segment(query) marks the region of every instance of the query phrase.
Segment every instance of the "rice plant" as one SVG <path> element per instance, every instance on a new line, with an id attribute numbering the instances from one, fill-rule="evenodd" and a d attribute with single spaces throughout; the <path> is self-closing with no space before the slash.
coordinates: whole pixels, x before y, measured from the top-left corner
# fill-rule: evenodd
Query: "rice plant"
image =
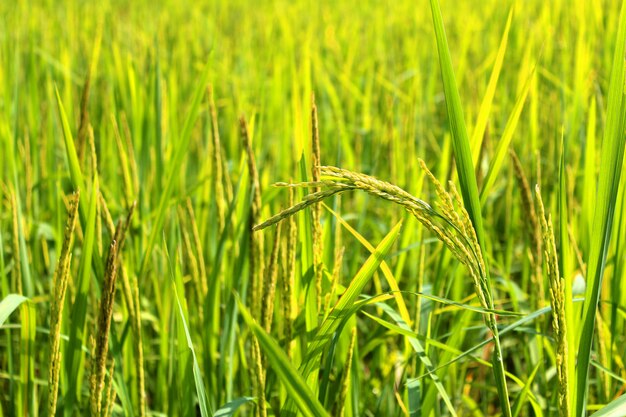
<path id="1" fill-rule="evenodd" d="M 615 0 L 354 1 L 99 1 L 0 1 L 0 416 L 173 416 L 330 416 L 353 417 L 386 416 L 626 416 L 626 299 L 625 290 L 626 195 L 621 176 L 626 136 L 626 4 Z"/>

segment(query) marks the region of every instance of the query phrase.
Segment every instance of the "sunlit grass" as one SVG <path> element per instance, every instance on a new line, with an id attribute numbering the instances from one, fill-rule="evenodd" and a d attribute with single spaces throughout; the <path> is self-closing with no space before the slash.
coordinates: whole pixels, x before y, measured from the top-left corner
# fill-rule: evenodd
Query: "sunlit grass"
<path id="1" fill-rule="evenodd" d="M 0 416 L 230 416 L 587 416 L 626 416 L 625 290 L 626 195 L 620 182 L 626 129 L 625 81 L 626 7 L 616 0 L 355 2 L 268 1 L 58 2 L 0 2 Z"/>

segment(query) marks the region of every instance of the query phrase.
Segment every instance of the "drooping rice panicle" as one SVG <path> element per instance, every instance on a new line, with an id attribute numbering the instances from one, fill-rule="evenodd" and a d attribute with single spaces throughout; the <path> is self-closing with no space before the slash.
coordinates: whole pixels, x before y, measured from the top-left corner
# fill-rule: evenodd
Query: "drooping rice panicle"
<path id="1" fill-rule="evenodd" d="M 352 172 L 344 169 L 327 166 L 321 166 L 322 182 L 292 184 L 292 186 L 322 186 L 326 189 L 305 196 L 302 201 L 285 210 L 256 226 L 252 230 L 260 230 L 278 222 L 313 204 L 338 193 L 350 190 L 360 190 L 397 204 L 403 207 L 437 236 L 468 269 L 473 280 L 476 293 L 483 307 L 487 309 L 494 309 L 491 291 L 485 273 L 485 265 L 474 229 L 454 187 L 449 194 L 422 162 L 422 168 L 435 187 L 441 212 L 434 210 L 431 205 L 394 185 L 367 175 Z M 488 324 L 492 331 L 497 332 L 494 319 L 492 316 Z"/>
<path id="2" fill-rule="evenodd" d="M 289 208 L 282 211 L 264 222 L 253 227 L 253 231 L 258 231 L 271 226 L 314 204 L 322 201 L 329 197 L 342 192 L 350 190 L 355 188 L 347 186 L 340 186 L 337 188 L 332 188 L 327 190 L 323 190 L 317 193 L 310 194 L 304 197 L 302 201 Z"/>

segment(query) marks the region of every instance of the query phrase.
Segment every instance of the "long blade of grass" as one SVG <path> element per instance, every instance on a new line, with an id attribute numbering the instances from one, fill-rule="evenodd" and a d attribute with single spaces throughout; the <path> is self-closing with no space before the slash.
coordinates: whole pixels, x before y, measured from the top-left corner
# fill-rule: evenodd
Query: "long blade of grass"
<path id="1" fill-rule="evenodd" d="M 568 233 L 569 223 L 569 219 L 567 195 L 567 187 L 566 164 L 565 158 L 566 152 L 566 143 L 564 139 L 564 135 L 562 130 L 561 137 L 561 154 L 559 170 L 559 233 L 560 237 L 559 258 L 559 269 L 561 272 L 561 276 L 566 277 L 570 276 L 570 267 L 571 263 L 570 248 L 570 243 Z M 574 318 L 572 287 L 573 280 L 569 279 L 564 279 L 564 307 L 565 317 L 563 318 L 566 331 L 567 356 L 565 359 L 567 363 L 566 370 L 568 383 L 569 409 L 571 410 L 576 402 L 576 391 L 574 382 L 575 374 L 576 355 L 575 342 L 577 328 L 576 327 L 577 323 Z"/>
<path id="2" fill-rule="evenodd" d="M 496 179 L 500 173 L 503 163 L 508 153 L 510 144 L 517 127 L 523 108 L 531 86 L 531 81 L 534 71 L 534 69 L 528 76 L 521 93 L 517 99 L 511 114 L 506 124 L 502 137 L 498 143 L 495 153 L 489 167 L 480 195 L 481 204 L 484 204 L 494 184 Z"/>
<path id="3" fill-rule="evenodd" d="M 81 346 L 88 345 L 85 329 L 87 314 L 87 304 L 91 280 L 91 266 L 95 242 L 95 229 L 97 208 L 98 184 L 97 177 L 94 178 L 88 206 L 88 211 L 84 228 L 84 236 L 80 261 L 78 280 L 76 284 L 76 295 L 73 301 L 71 316 L 73 321 L 70 329 L 69 340 L 65 352 L 65 366 L 68 385 L 64 393 L 66 402 L 64 408 L 66 417 L 71 415 L 74 404 L 80 391 L 82 371 L 84 367 L 80 365 L 83 361 L 84 354 L 81 350 Z"/>
<path id="4" fill-rule="evenodd" d="M 452 135 L 452 141 L 461 191 L 465 207 L 475 228 L 479 244 L 483 246 L 485 242 L 481 210 L 477 184 L 473 165 L 469 139 L 465 122 L 459 93 L 454 73 L 446 35 L 438 0 L 430 0 L 432 14 L 438 50 L 448 117 Z"/>
<path id="5" fill-rule="evenodd" d="M 523 388 L 518 395 L 513 405 L 513 417 L 518 417 L 523 409 L 523 407 L 526 402 L 528 395 L 531 390 L 535 376 L 536 376 L 537 372 L 541 366 L 541 362 L 538 362 L 528 378 Z"/>
<path id="6" fill-rule="evenodd" d="M 207 64 L 195 88 L 195 93 L 181 132 L 176 141 L 177 147 L 174 152 L 172 161 L 171 161 L 160 198 L 155 221 L 154 222 L 145 249 L 138 276 L 142 278 L 145 271 L 151 255 L 157 237 L 161 230 L 165 218 L 171 195 L 174 189 L 175 180 L 179 178 L 179 174 L 185 157 L 187 155 L 194 125 L 198 117 L 201 106 L 203 96 L 207 86 L 210 73 L 210 66 Z"/>
<path id="7" fill-rule="evenodd" d="M 64 141 L 70 174 L 70 177 L 74 190 L 86 191 L 86 183 L 81 168 L 71 129 L 69 124 L 67 115 L 57 88 L 55 88 L 58 110 L 63 132 Z M 102 260 L 98 251 L 94 251 L 92 260 L 96 275 L 100 280 L 104 275 L 104 265 Z M 87 204 L 79 204 L 79 214 L 82 227 L 86 229 L 88 226 L 89 213 Z M 80 197 L 81 201 L 86 193 L 83 192 Z"/>
<path id="8" fill-rule="evenodd" d="M 35 346 L 36 324 L 36 312 L 35 305 L 30 302 L 21 304 L 25 307 L 21 309 L 20 349 L 20 363 L 21 393 L 23 415 L 30 415 L 35 413 L 36 401 L 36 391 L 33 390 L 35 379 Z"/>
<path id="9" fill-rule="evenodd" d="M 448 394 L 439 377 L 435 372 L 435 368 L 426 351 L 420 342 L 417 338 L 404 333 L 408 338 L 410 344 L 423 364 L 427 374 L 431 378 L 437 389 L 448 410 L 452 416 L 457 416 L 455 409 Z M 383 303 L 376 304 L 395 321 L 398 327 L 402 330 L 410 332 L 412 330 L 397 312 L 387 305 Z M 379 323 L 384 325 L 385 322 L 381 320 Z"/>
<path id="10" fill-rule="evenodd" d="M 604 407 L 590 416 L 592 417 L 620 417 L 626 415 L 626 394 L 621 396 Z"/>
<path id="11" fill-rule="evenodd" d="M 497 84 L 502 67 L 504 57 L 508 42 L 508 36 L 513 15 L 513 6 L 509 12 L 506 24 L 497 53 L 496 58 L 488 84 L 486 91 L 480 106 L 476 123 L 471 138 L 471 146 L 473 165 L 477 166 L 488 121 L 495 94 Z"/>
<path id="12" fill-rule="evenodd" d="M 398 236 L 403 222 L 399 222 L 384 238 L 369 257 L 354 277 L 331 311 L 318 328 L 313 339 L 309 345 L 306 355 L 299 369 L 300 373 L 306 378 L 319 366 L 323 354 L 328 346 L 331 342 L 334 334 L 349 315 L 353 313 L 353 305 L 364 287 L 369 281 L 391 249 Z M 287 401 L 283 408 L 286 414 L 291 416 L 294 412 L 294 406 L 291 401 Z"/>
<path id="13" fill-rule="evenodd" d="M 608 253 L 624 154 L 626 110 L 624 95 L 624 55 L 626 43 L 626 1 L 621 8 L 609 87 L 607 114 L 601 156 L 599 179 L 593 225 L 593 234 L 588 260 L 586 300 L 583 309 L 583 325 L 579 345 L 576 391 L 576 416 L 584 416 L 587 394 L 588 376 L 596 313 L 604 271 L 605 263 Z"/>
<path id="14" fill-rule="evenodd" d="M 237 411 L 240 407 L 246 404 L 254 402 L 255 398 L 253 397 L 239 397 L 229 402 L 218 409 L 213 415 L 213 417 L 226 417 L 233 416 Z"/>
<path id="15" fill-rule="evenodd" d="M 294 401 L 303 415 L 309 417 L 328 417 L 329 415 L 320 403 L 315 395 L 307 385 L 305 380 L 292 365 L 290 360 L 277 344 L 276 341 L 261 328 L 252 317 L 250 313 L 240 300 L 238 300 L 240 312 L 246 323 L 257 339 L 261 347 L 267 356 L 269 362 L 291 397 Z"/>
<path id="16" fill-rule="evenodd" d="M 366 284 L 368 283 L 379 266 L 392 247 L 398 236 L 403 222 L 399 222 L 385 237 L 366 261 L 350 283 L 320 327 L 310 345 L 306 358 L 301 369 L 304 376 L 308 375 L 315 366 L 332 337 L 333 333 L 337 330 L 343 318 L 341 313 L 350 309 Z"/>
<path id="17" fill-rule="evenodd" d="M 29 300 L 28 298 L 18 294 L 8 294 L 0 303 L 0 326 L 2 326 L 11 314 L 24 303 L 28 302 Z"/>
<path id="18" fill-rule="evenodd" d="M 430 4 L 435 31 L 449 122 L 451 127 L 453 148 L 464 204 L 475 230 L 479 246 L 483 252 L 483 258 L 487 258 L 484 253 L 486 243 L 484 235 L 481 207 L 468 136 L 457 86 L 438 0 L 431 0 Z M 495 316 L 491 316 L 487 323 L 494 336 L 493 372 L 503 415 L 507 417 L 511 417 L 511 411 L 502 355 L 502 351 L 496 323 Z M 487 266 L 484 272 L 487 285 L 490 289 L 489 267 Z M 492 299 L 491 293 L 488 299 Z"/>
<path id="19" fill-rule="evenodd" d="M 407 382 L 407 387 L 409 402 L 409 417 L 421 417 L 421 382 L 418 380 L 411 380 Z"/>
<path id="20" fill-rule="evenodd" d="M 503 328 L 498 334 L 503 335 L 516 330 L 525 324 L 529 323 L 542 316 L 552 311 L 552 307 L 548 306 L 533 312 Z M 493 336 L 472 347 L 454 358 L 443 364 L 438 366 L 435 371 L 446 367 L 470 355 L 477 350 L 494 341 Z M 584 299 L 578 298 L 572 301 L 581 303 Z"/>
<path id="21" fill-rule="evenodd" d="M 165 253 L 170 267 L 170 276 L 174 297 L 177 303 L 180 323 L 184 330 L 185 341 L 192 358 L 192 366 L 194 383 L 198 400 L 201 417 L 210 417 L 212 414 L 212 408 L 209 403 L 193 343 L 188 325 L 188 316 L 186 306 L 181 300 L 179 293 L 183 294 L 184 288 L 182 282 L 182 278 L 176 273 L 168 252 L 166 243 L 164 242 Z"/>
<path id="22" fill-rule="evenodd" d="M 399 285 L 387 263 L 383 260 L 380 265 L 380 268 L 392 291 L 402 317 L 410 326 L 411 321 L 408 309 L 400 291 Z M 340 223 L 348 231 L 371 253 L 375 253 L 375 247 L 337 213 L 324 203 L 322 203 L 323 207 L 331 213 Z"/>
<path id="23" fill-rule="evenodd" d="M 23 219 L 24 213 L 22 207 L 22 199 L 20 195 L 15 147 L 14 142 L 14 137 L 7 125 L 3 125 L 5 130 L 4 134 L 5 144 L 4 143 L 6 159 L 13 177 L 13 187 L 16 223 L 17 227 L 18 255 L 20 265 L 21 277 L 23 292 L 29 297 L 34 295 L 34 284 L 30 270 L 30 265 L 26 243 L 26 239 Z"/>
<path id="24" fill-rule="evenodd" d="M 34 362 L 35 358 L 34 354 L 35 322 L 35 309 L 30 299 L 18 294 L 8 294 L 0 303 L 0 326 L 2 326 L 11 314 L 22 305 L 20 332 L 21 336 L 20 341 L 20 389 L 18 393 L 17 405 L 20 415 L 30 415 L 32 411 L 29 406 L 31 388 L 34 380 Z"/>
<path id="25" fill-rule="evenodd" d="M 65 109 L 62 102 L 58 88 L 55 87 L 55 91 L 57 103 L 66 150 L 71 179 L 75 189 L 85 190 L 85 183 L 80 166 L 78 155 L 73 138 L 73 136 Z"/>

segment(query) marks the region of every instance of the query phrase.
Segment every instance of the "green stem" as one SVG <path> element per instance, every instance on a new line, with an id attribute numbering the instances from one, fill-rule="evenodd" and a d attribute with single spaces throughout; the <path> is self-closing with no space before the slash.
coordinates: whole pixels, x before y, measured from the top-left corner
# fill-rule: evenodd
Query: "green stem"
<path id="1" fill-rule="evenodd" d="M 502 409 L 503 417 L 511 417 L 512 415 L 507 386 L 506 381 L 501 344 L 495 315 L 493 314 L 489 314 L 487 320 L 489 320 L 487 324 L 493 335 L 494 344 L 493 371 Z"/>

